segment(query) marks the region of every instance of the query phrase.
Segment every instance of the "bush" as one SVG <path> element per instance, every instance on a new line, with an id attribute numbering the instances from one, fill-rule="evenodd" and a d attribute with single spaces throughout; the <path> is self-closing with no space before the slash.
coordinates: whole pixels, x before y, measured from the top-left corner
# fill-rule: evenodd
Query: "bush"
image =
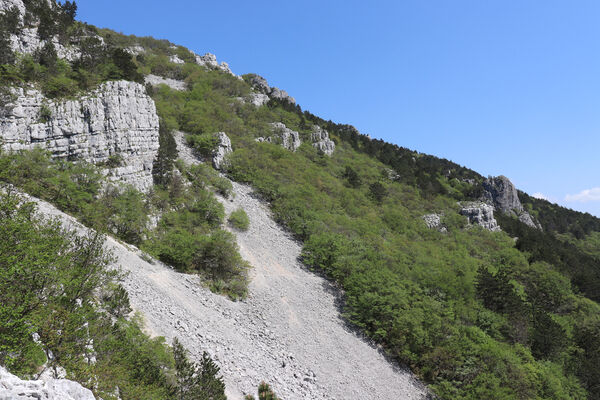
<path id="1" fill-rule="evenodd" d="M 78 92 L 78 87 L 77 82 L 70 78 L 64 75 L 60 75 L 56 76 L 50 77 L 47 81 L 42 84 L 42 90 L 46 96 L 51 98 L 66 97 L 74 95 Z"/>
<path id="2" fill-rule="evenodd" d="M 236 209 L 238 210 L 233 211 L 230 215 L 228 219 L 229 224 L 235 228 L 239 230 L 244 231 L 248 230 L 250 222 L 247 213 L 241 208 Z"/>
<path id="3" fill-rule="evenodd" d="M 215 135 L 211 134 L 197 134 L 188 136 L 188 143 L 197 151 L 204 157 L 212 157 L 213 152 L 219 144 L 219 139 Z"/>

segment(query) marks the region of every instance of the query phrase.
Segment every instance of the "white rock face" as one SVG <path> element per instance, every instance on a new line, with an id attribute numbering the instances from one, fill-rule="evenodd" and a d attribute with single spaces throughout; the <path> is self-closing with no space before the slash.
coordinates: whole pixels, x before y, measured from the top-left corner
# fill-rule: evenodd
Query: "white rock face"
<path id="1" fill-rule="evenodd" d="M 314 147 L 320 150 L 327 155 L 330 156 L 334 153 L 335 147 L 335 143 L 330 139 L 327 131 L 316 125 L 313 126 L 313 131 L 311 135 Z"/>
<path id="2" fill-rule="evenodd" d="M 264 94 L 260 93 L 254 93 L 250 95 L 250 103 L 258 107 L 259 107 L 265 104 L 270 100 L 268 96 Z"/>
<path id="3" fill-rule="evenodd" d="M 185 91 L 187 88 L 186 84 L 184 81 L 172 79 L 150 74 L 145 77 L 145 83 L 155 86 L 162 84 L 164 84 L 170 87 L 175 90 L 181 91 Z"/>
<path id="4" fill-rule="evenodd" d="M 176 64 L 183 64 L 186 62 L 180 58 L 180 57 L 176 55 L 172 55 L 171 57 L 170 55 L 169 61 Z"/>
<path id="5" fill-rule="evenodd" d="M 210 53 L 207 53 L 202 56 L 195 54 L 196 64 L 210 68 L 218 69 L 222 71 L 230 74 L 237 77 L 231 70 L 227 62 L 222 62 L 219 64 L 215 55 Z"/>
<path id="6" fill-rule="evenodd" d="M 299 136 L 299 133 L 290 129 L 286 127 L 286 125 L 280 122 L 276 122 L 269 124 L 272 126 L 274 135 L 267 137 L 260 137 L 255 140 L 261 142 L 267 142 L 276 144 L 280 144 L 284 148 L 293 152 L 296 151 L 301 144 L 302 143 Z"/>
<path id="7" fill-rule="evenodd" d="M 442 215 L 433 213 L 434 214 L 429 214 L 425 215 L 422 217 L 424 221 L 428 228 L 433 229 L 435 229 L 443 233 L 447 232 L 447 228 L 442 225 L 441 219 Z"/>
<path id="8" fill-rule="evenodd" d="M 460 211 L 461 215 L 467 216 L 470 224 L 474 225 L 478 225 L 490 231 L 500 231 L 501 229 L 498 225 L 493 215 L 494 207 L 488 204 L 479 202 L 471 202 L 463 205 Z"/>
<path id="9" fill-rule="evenodd" d="M 219 170 L 224 167 L 225 163 L 225 156 L 232 152 L 232 148 L 230 138 L 223 132 L 219 132 L 215 135 L 218 137 L 219 143 L 216 149 L 214 150 L 212 162 L 214 167 Z"/>
<path id="10" fill-rule="evenodd" d="M 270 93 L 270 97 L 275 99 L 286 100 L 292 103 L 293 104 L 295 104 L 295 99 L 289 95 L 286 91 L 275 87 L 272 87 Z"/>
<path id="11" fill-rule="evenodd" d="M 518 196 L 518 192 L 513 183 L 506 176 L 499 176 L 495 177 L 489 177 L 483 182 L 484 192 L 483 199 L 487 202 L 494 205 L 499 210 L 510 215 L 517 216 L 520 221 L 531 227 L 541 229 L 541 225 L 539 225 L 523 207 Z"/>
<path id="12" fill-rule="evenodd" d="M 42 48 L 46 42 L 39 39 L 37 27 L 22 28 L 21 31 L 18 35 L 11 35 L 11 47 L 14 52 L 22 54 L 31 54 Z M 79 58 L 81 54 L 79 50 L 74 46 L 64 46 L 60 44 L 56 36 L 49 40 L 54 44 L 58 57 L 73 61 Z M 22 19 L 26 9 L 22 0 L 0 0 L 0 13 L 15 7 L 20 11 L 20 26 L 22 26 Z"/>
<path id="13" fill-rule="evenodd" d="M 0 400 L 18 400 L 22 399 L 41 400 L 95 400 L 93 393 L 76 382 L 64 379 L 57 379 L 49 378 L 46 380 L 22 380 L 16 376 L 8 372 L 5 368 L 0 366 Z"/>
<path id="14" fill-rule="evenodd" d="M 251 85 L 259 92 L 267 95 L 271 98 L 283 100 L 284 99 L 295 105 L 295 99 L 292 97 L 285 91 L 275 87 L 270 87 L 266 79 L 261 76 L 256 74 L 252 74 L 249 79 Z"/>
<path id="15" fill-rule="evenodd" d="M 77 100 L 65 100 L 55 101 L 47 99 L 36 89 L 15 89 L 16 100 L 4 107 L 0 107 L 0 137 L 4 149 L 9 151 L 28 150 L 39 147 L 49 150 L 55 158 L 82 159 L 92 163 L 106 162 L 111 155 L 119 155 L 123 160 L 123 165 L 111 170 L 111 178 L 131 184 L 144 191 L 152 186 L 152 164 L 158 150 L 158 134 L 159 122 L 154 102 L 145 92 L 145 88 L 140 84 L 124 81 L 105 82 L 96 90 Z"/>

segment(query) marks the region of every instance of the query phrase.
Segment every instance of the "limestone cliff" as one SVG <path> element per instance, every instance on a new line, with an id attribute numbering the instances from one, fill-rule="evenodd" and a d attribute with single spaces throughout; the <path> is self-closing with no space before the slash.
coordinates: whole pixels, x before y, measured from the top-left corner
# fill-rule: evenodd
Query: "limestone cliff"
<path id="1" fill-rule="evenodd" d="M 493 213 L 494 209 L 491 205 L 479 202 L 471 202 L 462 205 L 460 213 L 468 218 L 469 224 L 474 225 L 478 225 L 490 231 L 500 231 L 501 229 L 498 225 Z"/>
<path id="2" fill-rule="evenodd" d="M 45 98 L 38 90 L 31 88 L 14 88 L 15 99 L 5 106 L 0 108 L 0 136 L 3 148 L 10 151 L 27 150 L 38 146 L 49 150 L 55 158 L 82 159 L 96 164 L 108 161 L 111 156 L 122 159 L 121 165 L 110 170 L 111 179 L 123 181 L 133 185 L 142 190 L 148 189 L 152 184 L 152 164 L 158 149 L 158 134 L 159 122 L 154 102 L 146 93 L 143 85 L 125 81 L 114 81 L 104 83 L 96 90 L 76 100 L 60 100 L 56 101 Z"/>
<path id="3" fill-rule="evenodd" d="M 23 16 L 24 17 L 26 13 L 26 6 L 22 0 L 0 0 L 0 12 L 5 12 L 11 9 L 15 8 L 19 10 L 18 22 L 19 34 L 12 34 L 10 38 L 11 44 L 11 49 L 15 52 L 21 54 L 32 54 L 41 49 L 46 42 L 40 39 L 38 32 L 38 27 L 36 22 L 25 25 Z M 81 54 L 79 50 L 76 46 L 71 44 L 65 45 L 59 43 L 57 35 L 49 39 L 55 47 L 58 57 L 73 61 L 79 58 Z M 48 1 L 49 7 L 57 7 L 54 1 Z"/>
<path id="4" fill-rule="evenodd" d="M 532 227 L 540 229 L 542 228 L 523 207 L 518 196 L 517 190 L 511 181 L 506 176 L 500 176 L 496 177 L 488 177 L 483 183 L 484 192 L 483 197 L 484 201 L 495 206 L 497 210 L 507 214 L 513 215 L 518 217 L 520 221 Z"/>
<path id="5" fill-rule="evenodd" d="M 76 382 L 65 379 L 55 379 L 49 378 L 41 380 L 21 380 L 17 376 L 13 375 L 0 366 L 0 400 L 28 399 L 35 400 L 95 400 L 93 393 Z"/>

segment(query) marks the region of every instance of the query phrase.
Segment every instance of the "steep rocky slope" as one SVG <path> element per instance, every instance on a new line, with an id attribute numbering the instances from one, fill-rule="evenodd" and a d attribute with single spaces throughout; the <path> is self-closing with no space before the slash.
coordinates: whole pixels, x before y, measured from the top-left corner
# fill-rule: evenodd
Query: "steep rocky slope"
<path id="1" fill-rule="evenodd" d="M 196 276 L 178 273 L 156 261 L 150 263 L 141 258 L 138 250 L 109 238 L 106 245 L 117 257 L 116 265 L 128 273 L 124 283 L 129 293 L 133 307 L 144 314 L 148 330 L 157 335 L 163 335 L 170 340 L 177 336 L 197 360 L 205 349 L 220 363 L 226 382 L 230 399 L 241 399 L 243 394 L 253 392 L 261 379 L 271 382 L 279 395 L 286 399 L 338 399 L 355 398 L 386 399 L 391 398 L 414 399 L 426 398 L 426 390 L 406 371 L 401 370 L 389 363 L 379 350 L 357 335 L 340 316 L 337 304 L 339 299 L 337 291 L 325 280 L 308 271 L 297 261 L 301 247 L 272 220 L 267 207 L 253 196 L 250 187 L 233 183 L 235 196 L 231 200 L 221 199 L 228 213 L 242 206 L 250 215 L 250 230 L 237 234 L 242 256 L 253 264 L 249 298 L 241 302 L 233 302 L 202 287 Z M 83 229 L 73 218 L 62 213 L 47 203 L 38 200 L 40 213 L 47 216 L 57 216 L 69 226 Z M 194 161 L 193 155 L 184 150 L 182 159 Z"/>

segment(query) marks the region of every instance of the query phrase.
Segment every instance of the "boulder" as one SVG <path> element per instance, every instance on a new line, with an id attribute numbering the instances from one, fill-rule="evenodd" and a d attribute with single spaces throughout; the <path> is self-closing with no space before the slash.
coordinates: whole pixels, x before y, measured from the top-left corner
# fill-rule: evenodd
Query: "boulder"
<path id="1" fill-rule="evenodd" d="M 73 381 L 65 379 L 56 379 L 48 377 L 38 380 L 23 380 L 8 372 L 5 368 L 0 366 L 0 400 L 28 399 L 35 400 L 95 400 L 93 393 L 88 389 Z"/>

